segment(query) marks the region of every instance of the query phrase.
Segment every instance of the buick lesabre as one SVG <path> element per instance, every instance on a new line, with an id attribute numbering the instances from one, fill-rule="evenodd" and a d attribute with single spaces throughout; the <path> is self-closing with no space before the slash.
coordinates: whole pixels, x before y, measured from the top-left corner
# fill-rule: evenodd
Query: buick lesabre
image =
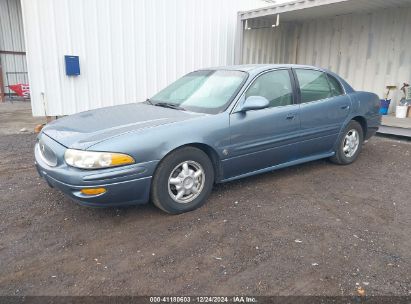
<path id="1" fill-rule="evenodd" d="M 358 158 L 364 142 L 376 133 L 381 121 L 378 96 L 372 93 L 356 91 L 339 76 L 329 71 L 309 66 L 287 65 L 246 65 L 199 70 L 187 74 L 143 103 L 134 103 L 88 111 L 59 119 L 47 125 L 39 135 L 35 147 L 35 157 L 37 170 L 50 186 L 57 188 L 79 203 L 95 207 L 120 206 L 146 203 L 150 201 L 166 212 L 174 214 L 190 211 L 204 204 L 215 183 L 221 183 L 285 167 L 325 158 L 339 165 L 349 165 Z"/>

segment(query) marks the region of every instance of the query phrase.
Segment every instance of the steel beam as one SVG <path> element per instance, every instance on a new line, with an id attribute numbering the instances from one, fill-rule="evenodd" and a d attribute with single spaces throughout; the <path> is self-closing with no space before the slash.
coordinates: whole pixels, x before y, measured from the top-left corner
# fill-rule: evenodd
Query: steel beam
<path id="1" fill-rule="evenodd" d="M 0 50 L 0 54 L 4 54 L 17 55 L 26 55 L 26 52 L 22 51 L 10 51 Z"/>

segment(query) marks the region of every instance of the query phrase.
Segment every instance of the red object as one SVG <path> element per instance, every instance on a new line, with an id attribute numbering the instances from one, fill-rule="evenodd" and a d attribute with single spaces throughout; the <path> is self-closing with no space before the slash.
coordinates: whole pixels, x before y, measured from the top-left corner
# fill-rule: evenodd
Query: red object
<path id="1" fill-rule="evenodd" d="M 14 84 L 16 85 L 11 85 L 7 86 L 10 87 L 8 88 L 15 92 L 18 96 L 22 97 L 29 98 L 30 94 L 30 89 L 29 84 Z"/>

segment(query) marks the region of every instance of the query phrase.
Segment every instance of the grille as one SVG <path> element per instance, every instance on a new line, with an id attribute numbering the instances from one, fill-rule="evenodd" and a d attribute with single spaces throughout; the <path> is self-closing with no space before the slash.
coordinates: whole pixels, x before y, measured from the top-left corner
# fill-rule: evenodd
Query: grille
<path id="1" fill-rule="evenodd" d="M 57 158 L 55 154 L 52 149 L 45 144 L 42 140 L 40 140 L 37 146 L 39 150 L 39 154 L 40 154 L 44 162 L 48 165 L 53 167 L 57 165 Z"/>

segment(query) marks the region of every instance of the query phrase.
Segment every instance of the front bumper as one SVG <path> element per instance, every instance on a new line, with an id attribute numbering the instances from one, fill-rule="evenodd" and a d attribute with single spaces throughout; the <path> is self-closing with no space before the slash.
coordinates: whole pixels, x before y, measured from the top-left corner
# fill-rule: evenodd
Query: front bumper
<path id="1" fill-rule="evenodd" d="M 37 143 L 35 149 L 35 165 L 40 176 L 45 179 L 50 186 L 58 189 L 80 204 L 95 207 L 108 207 L 134 205 L 147 203 L 149 199 L 152 175 L 158 162 L 155 161 L 114 168 L 98 170 L 84 170 L 71 167 L 64 162 L 64 152 L 66 148 L 42 133 L 40 138 L 56 153 L 58 161 L 57 165 L 53 167 L 47 164 L 43 157 Z M 105 188 L 107 192 L 97 195 L 84 195 L 79 191 L 86 188 Z"/>

